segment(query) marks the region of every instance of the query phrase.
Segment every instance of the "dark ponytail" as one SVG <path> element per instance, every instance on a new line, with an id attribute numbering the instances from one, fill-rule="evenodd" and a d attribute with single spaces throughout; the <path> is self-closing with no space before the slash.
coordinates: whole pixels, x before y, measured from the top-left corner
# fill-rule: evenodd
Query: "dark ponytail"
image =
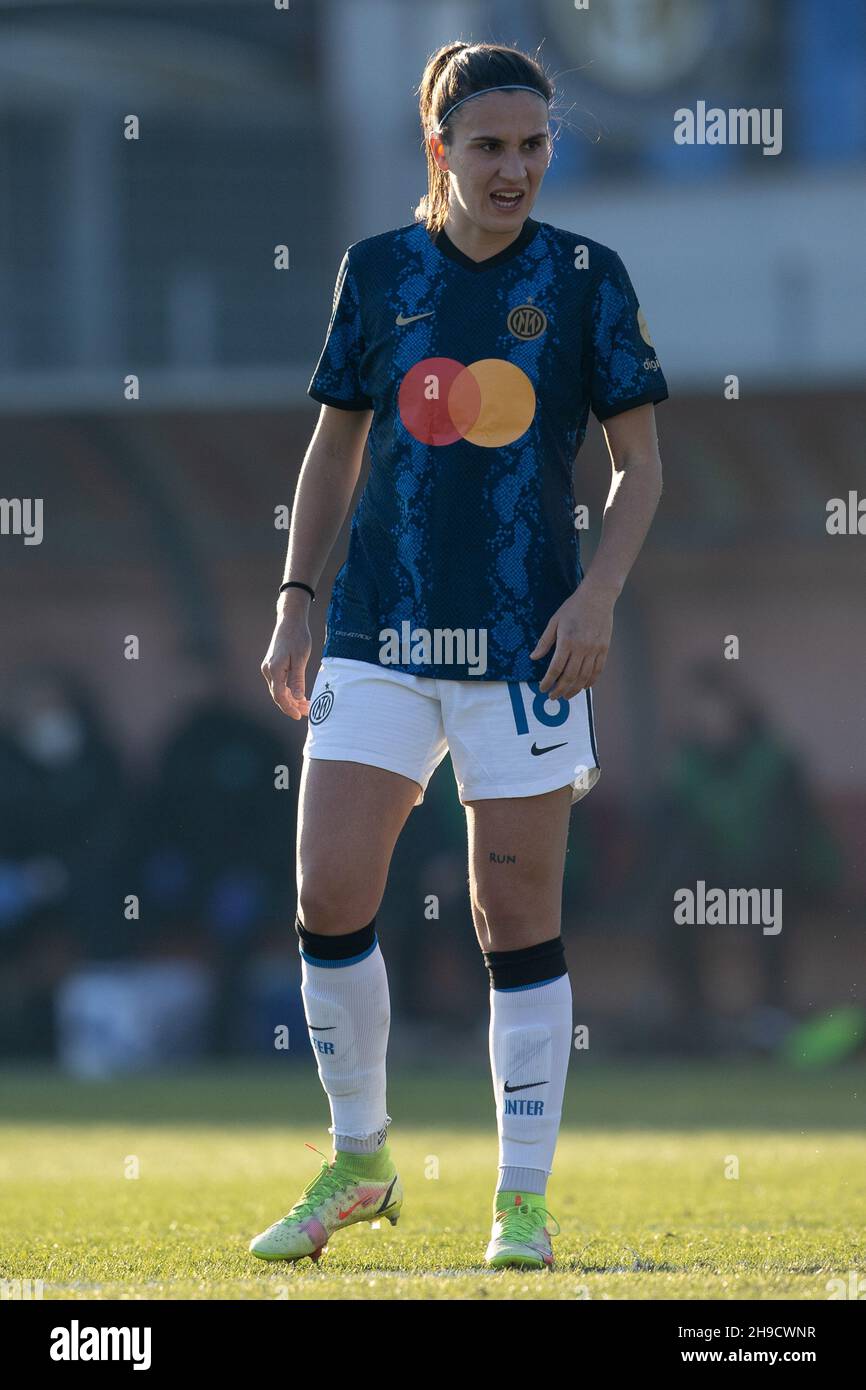
<path id="1" fill-rule="evenodd" d="M 538 61 L 520 50 L 496 44 L 455 42 L 443 46 L 428 59 L 418 90 L 420 116 L 428 176 L 428 192 L 420 200 L 414 211 L 415 221 L 425 221 L 429 233 L 434 234 L 444 226 L 448 214 L 449 180 L 447 172 L 440 169 L 434 160 L 428 141 L 429 132 L 438 128 L 441 118 L 455 102 L 488 88 L 517 83 L 534 89 L 549 102 L 553 99 L 554 85 Z M 453 118 L 449 117 L 443 129 L 443 143 L 449 144 L 449 127 Z"/>

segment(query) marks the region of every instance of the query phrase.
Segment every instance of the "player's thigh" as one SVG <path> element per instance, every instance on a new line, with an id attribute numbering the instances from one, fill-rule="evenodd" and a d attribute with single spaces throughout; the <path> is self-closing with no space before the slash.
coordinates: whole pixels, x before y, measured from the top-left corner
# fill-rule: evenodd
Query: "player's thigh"
<path id="1" fill-rule="evenodd" d="M 313 932 L 342 934 L 357 930 L 371 921 L 381 903 L 394 846 L 419 793 L 419 784 L 403 775 L 370 765 L 350 761 L 304 758 L 299 800 L 296 872 L 300 915 L 304 925 Z"/>
<path id="2" fill-rule="evenodd" d="M 572 795 L 571 785 L 538 795 L 525 797 L 480 799 L 466 803 L 471 903 L 478 941 L 485 950 L 520 949 L 558 936 L 561 928 L 562 887 Z"/>

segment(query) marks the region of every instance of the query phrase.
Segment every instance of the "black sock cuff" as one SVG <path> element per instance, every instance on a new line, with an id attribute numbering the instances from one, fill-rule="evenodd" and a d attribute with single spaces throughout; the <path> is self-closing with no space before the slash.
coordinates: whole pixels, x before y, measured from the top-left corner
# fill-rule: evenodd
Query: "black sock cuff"
<path id="1" fill-rule="evenodd" d="M 484 952 L 484 961 L 489 971 L 492 989 L 513 989 L 535 985 L 556 979 L 568 973 L 561 934 L 557 937 L 530 947 L 509 951 Z"/>
<path id="2" fill-rule="evenodd" d="M 329 961 L 346 960 L 367 953 L 376 943 L 375 918 L 366 926 L 354 932 L 337 936 L 318 934 L 306 930 L 296 914 L 295 929 L 299 937 L 302 951 L 307 955 L 316 959 Z"/>

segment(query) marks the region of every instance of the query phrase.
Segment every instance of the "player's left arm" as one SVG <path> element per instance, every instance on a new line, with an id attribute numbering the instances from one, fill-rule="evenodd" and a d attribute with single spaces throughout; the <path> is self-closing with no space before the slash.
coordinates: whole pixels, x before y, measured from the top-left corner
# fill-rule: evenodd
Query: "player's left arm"
<path id="1" fill-rule="evenodd" d="M 644 404 L 608 418 L 603 424 L 612 466 L 612 482 L 604 513 L 601 539 L 591 563 L 575 593 L 555 612 L 530 657 L 539 660 L 553 646 L 553 655 L 539 687 L 552 700 L 571 697 L 594 684 L 604 668 L 612 635 L 614 606 L 647 535 L 661 495 L 662 475 L 653 404 Z"/>

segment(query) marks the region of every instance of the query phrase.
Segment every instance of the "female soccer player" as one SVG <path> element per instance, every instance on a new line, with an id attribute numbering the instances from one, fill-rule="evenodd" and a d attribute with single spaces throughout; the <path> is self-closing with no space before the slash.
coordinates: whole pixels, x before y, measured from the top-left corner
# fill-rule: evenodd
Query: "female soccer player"
<path id="1" fill-rule="evenodd" d="M 410 224 L 352 244 L 340 263 L 327 339 L 307 393 L 323 406 L 299 479 L 275 630 L 262 669 L 276 705 L 293 719 L 309 716 L 299 806 L 297 919 L 305 1013 L 321 1081 L 330 1103 L 334 1153 L 287 1215 L 252 1240 L 250 1250 L 262 1259 L 318 1259 L 332 1233 L 360 1220 L 397 1219 L 404 1199 L 387 1141 L 386 1054 L 390 1011 L 386 972 L 374 927 L 396 839 L 437 766 L 449 750 L 467 819 L 471 909 L 491 984 L 490 1051 L 501 1153 L 488 1265 L 542 1268 L 554 1263 L 544 1197 L 557 1139 L 572 1033 L 572 994 L 560 934 L 562 883 L 570 807 L 599 776 L 590 692 L 606 662 L 614 605 L 647 533 L 662 488 L 653 409 L 668 393 L 634 290 L 619 255 L 595 241 L 530 217 L 552 154 L 549 117 L 554 85 L 533 57 L 505 46 L 459 42 L 442 47 L 428 62 L 419 88 L 429 187 Z M 604 424 L 614 476 L 599 546 L 585 575 L 580 563 L 571 473 L 591 409 Z M 349 554 L 334 583 L 322 660 L 309 701 L 303 692 L 311 644 L 307 612 L 358 479 L 365 440 L 372 470 L 352 521 Z"/>

